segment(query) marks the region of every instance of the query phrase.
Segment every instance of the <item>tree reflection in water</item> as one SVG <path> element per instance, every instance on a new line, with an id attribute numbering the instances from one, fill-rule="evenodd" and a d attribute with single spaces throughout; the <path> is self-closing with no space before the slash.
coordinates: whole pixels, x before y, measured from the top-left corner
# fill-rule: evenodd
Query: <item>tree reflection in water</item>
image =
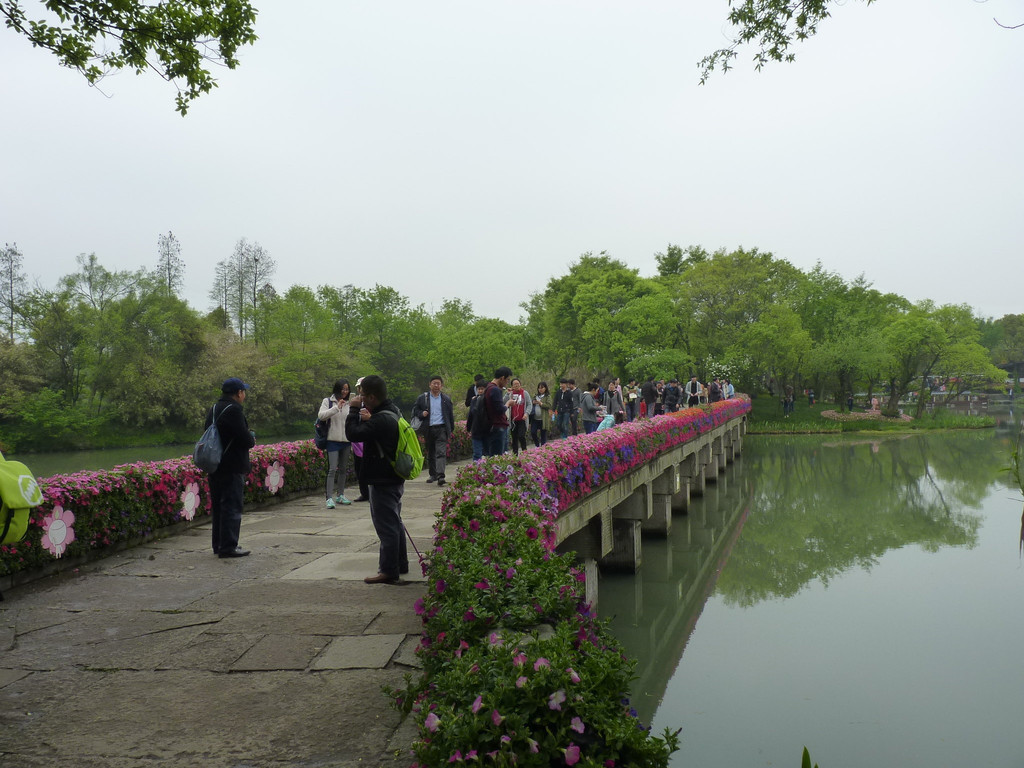
<path id="1" fill-rule="evenodd" d="M 974 513 L 991 484 L 1008 480 L 991 432 L 952 432 L 888 437 L 824 440 L 820 437 L 764 437 L 747 439 L 743 460 L 753 488 L 752 511 L 716 587 L 728 605 L 750 606 L 769 598 L 790 597 L 815 578 L 824 583 L 851 567 L 871 568 L 886 551 L 914 544 L 933 552 L 944 546 L 974 547 L 981 517 Z"/>

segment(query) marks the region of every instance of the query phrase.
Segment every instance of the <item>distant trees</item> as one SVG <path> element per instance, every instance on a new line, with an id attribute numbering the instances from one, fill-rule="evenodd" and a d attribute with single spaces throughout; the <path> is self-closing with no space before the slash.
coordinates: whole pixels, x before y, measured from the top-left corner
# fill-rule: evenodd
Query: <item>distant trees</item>
<path id="1" fill-rule="evenodd" d="M 276 271 L 276 262 L 258 242 L 248 242 L 243 236 L 236 244 L 232 256 L 217 263 L 215 270 L 215 279 L 209 295 L 214 304 L 224 310 L 225 315 L 234 319 L 236 331 L 243 340 L 248 336 L 257 342 L 261 339 L 257 333 L 259 321 L 257 310 L 262 296 L 266 296 L 266 288 L 270 285 L 269 281 Z"/>
<path id="2" fill-rule="evenodd" d="M 262 434 L 307 428 L 318 403 L 335 379 L 381 373 L 393 398 L 406 407 L 436 372 L 459 394 L 477 372 L 488 375 L 499 365 L 510 365 L 517 374 L 555 380 L 561 376 L 644 378 L 729 377 L 741 392 L 810 388 L 842 405 L 848 393 L 886 394 L 886 410 L 894 413 L 908 394 L 917 391 L 919 411 L 937 384 L 952 399 L 966 391 L 1001 386 L 1006 375 L 992 363 L 1016 370 L 1024 364 L 1024 316 L 1010 315 L 995 321 L 978 320 L 965 305 L 912 304 L 896 294 L 881 294 L 860 278 L 850 282 L 817 266 L 807 273 L 758 249 L 716 250 L 671 245 L 657 256 L 658 274 L 646 277 L 606 252 L 584 254 L 522 305 L 525 316 L 518 324 L 479 315 L 467 299 L 448 299 L 433 313 L 387 285 L 293 285 L 281 293 L 270 283 L 277 265 L 260 243 L 239 239 L 231 256 L 218 263 L 210 294 L 216 308 L 204 316 L 178 298 L 182 276 L 176 240 L 171 233 L 158 239 L 158 269 L 108 270 L 95 254 L 80 254 L 75 272 L 58 278 L 54 287 L 26 289 L 20 251 L 12 245 L 0 252 L 4 331 L 0 346 L 0 447 L 73 447 L 126 440 L 163 441 L 192 437 L 221 380 L 239 375 L 253 386 L 246 406 Z"/>

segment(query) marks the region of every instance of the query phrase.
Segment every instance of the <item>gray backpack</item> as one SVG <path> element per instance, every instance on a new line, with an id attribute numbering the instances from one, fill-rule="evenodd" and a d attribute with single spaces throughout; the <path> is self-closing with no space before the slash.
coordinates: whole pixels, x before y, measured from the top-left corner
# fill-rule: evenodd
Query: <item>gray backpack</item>
<path id="1" fill-rule="evenodd" d="M 217 428 L 217 421 L 230 406 L 225 407 L 221 412 L 214 417 L 215 411 L 215 404 L 211 409 L 211 423 L 194 447 L 193 462 L 200 469 L 211 474 L 217 471 L 222 459 L 223 451 L 220 434 Z"/>

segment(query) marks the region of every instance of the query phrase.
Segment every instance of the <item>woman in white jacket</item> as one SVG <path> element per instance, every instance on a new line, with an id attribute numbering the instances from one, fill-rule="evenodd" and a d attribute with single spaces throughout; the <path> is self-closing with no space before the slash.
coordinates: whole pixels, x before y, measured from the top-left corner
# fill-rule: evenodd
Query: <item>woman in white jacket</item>
<path id="1" fill-rule="evenodd" d="M 345 434 L 345 422 L 349 413 L 349 403 L 350 387 L 347 379 L 340 379 L 335 382 L 332 395 L 322 401 L 318 414 L 318 420 L 329 422 L 327 445 L 328 467 L 326 481 L 326 507 L 333 509 L 339 503 L 347 506 L 352 502 L 344 496 L 351 445 Z"/>

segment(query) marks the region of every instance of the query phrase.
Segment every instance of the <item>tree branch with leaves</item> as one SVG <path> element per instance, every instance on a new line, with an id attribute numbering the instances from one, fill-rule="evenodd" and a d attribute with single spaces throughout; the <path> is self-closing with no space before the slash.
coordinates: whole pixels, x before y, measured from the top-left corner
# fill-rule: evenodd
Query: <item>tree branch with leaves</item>
<path id="1" fill-rule="evenodd" d="M 48 17 L 29 19 L 21 0 L 0 0 L 0 13 L 7 27 L 27 37 L 33 46 L 51 50 L 61 65 L 78 70 L 92 86 L 112 72 L 128 69 L 140 73 L 150 70 L 177 87 L 176 108 L 184 116 L 191 102 L 217 85 L 209 67 L 216 65 L 234 69 L 240 63 L 236 53 L 241 46 L 254 43 L 257 38 L 254 29 L 257 11 L 247 0 L 166 0 L 155 3 L 143 3 L 136 0 L 42 0 Z"/>

